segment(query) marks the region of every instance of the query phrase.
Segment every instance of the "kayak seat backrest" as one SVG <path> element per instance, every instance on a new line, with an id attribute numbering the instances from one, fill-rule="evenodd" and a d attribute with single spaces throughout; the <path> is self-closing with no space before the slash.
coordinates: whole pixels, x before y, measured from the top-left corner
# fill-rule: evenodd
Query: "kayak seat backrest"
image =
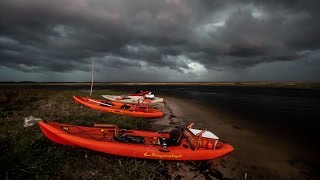
<path id="1" fill-rule="evenodd" d="M 170 133 L 170 138 L 168 143 L 170 144 L 168 145 L 173 145 L 173 146 L 177 145 L 176 146 L 180 145 L 181 140 L 182 136 L 182 132 L 181 129 L 177 128 L 178 129 L 174 129 L 171 131 L 170 131 L 169 135 Z"/>

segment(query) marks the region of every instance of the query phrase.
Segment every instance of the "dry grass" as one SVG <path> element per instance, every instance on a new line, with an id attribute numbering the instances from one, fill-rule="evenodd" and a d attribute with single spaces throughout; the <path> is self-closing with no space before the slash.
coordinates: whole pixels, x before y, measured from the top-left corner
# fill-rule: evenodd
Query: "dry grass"
<path id="1" fill-rule="evenodd" d="M 30 116 L 39 117 L 51 121 L 82 125 L 90 125 L 94 123 L 114 123 L 123 128 L 132 129 L 148 129 L 149 123 L 146 119 L 121 116 L 100 112 L 81 106 L 73 101 L 72 96 L 73 94 L 88 96 L 88 92 L 60 90 L 26 89 L 22 86 L 18 87 L 10 86 L 2 86 L 0 89 L 0 151 L 0 179 L 107 179 L 168 179 L 167 167 L 157 161 L 149 161 L 138 159 L 114 156 L 79 148 L 68 147 L 56 144 L 44 137 L 37 125 L 25 128 L 23 126 L 23 118 Z M 100 97 L 100 94 L 112 93 L 113 92 L 101 91 L 95 93 L 95 97 Z"/>

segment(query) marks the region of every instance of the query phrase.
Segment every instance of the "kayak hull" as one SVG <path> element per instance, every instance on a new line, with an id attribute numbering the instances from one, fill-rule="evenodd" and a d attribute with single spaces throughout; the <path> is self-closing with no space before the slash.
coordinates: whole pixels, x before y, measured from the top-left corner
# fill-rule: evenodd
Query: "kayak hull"
<path id="1" fill-rule="evenodd" d="M 73 96 L 73 99 L 80 104 L 81 104 L 92 109 L 115 114 L 125 115 L 134 117 L 153 118 L 159 118 L 163 116 L 163 112 L 158 110 L 146 107 L 140 108 L 138 108 L 138 106 L 116 102 L 112 101 L 112 102 L 105 100 L 100 100 L 89 98 L 82 97 L 78 96 Z M 125 104 L 126 108 L 122 108 Z"/>
<path id="2" fill-rule="evenodd" d="M 157 144 L 155 140 L 160 137 L 169 137 L 169 133 L 162 133 L 145 131 L 131 130 L 122 130 L 122 133 L 133 136 L 144 137 L 144 143 L 139 144 L 120 142 L 115 140 L 112 133 L 112 129 L 108 128 L 78 126 L 66 124 L 61 124 L 57 123 L 40 121 L 39 125 L 44 135 L 49 139 L 56 143 L 69 146 L 86 148 L 91 150 L 105 153 L 115 155 L 137 158 L 164 160 L 205 160 L 214 159 L 226 155 L 234 150 L 232 146 L 226 143 L 222 143 L 219 149 L 205 149 L 203 148 L 195 150 L 186 147 L 188 143 L 185 138 L 182 138 L 180 146 L 168 146 L 167 152 L 161 151 L 161 147 Z"/>

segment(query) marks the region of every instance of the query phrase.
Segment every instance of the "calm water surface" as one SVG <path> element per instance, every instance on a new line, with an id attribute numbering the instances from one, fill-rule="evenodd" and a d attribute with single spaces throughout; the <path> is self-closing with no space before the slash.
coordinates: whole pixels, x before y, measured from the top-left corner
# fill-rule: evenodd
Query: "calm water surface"
<path id="1" fill-rule="evenodd" d="M 247 124 L 252 124 L 248 127 L 255 128 L 259 131 L 263 130 L 271 132 L 273 134 L 277 132 L 283 136 L 292 136 L 296 137 L 298 133 L 301 139 L 307 139 L 314 140 L 318 130 L 318 120 L 320 120 L 320 90 L 314 90 L 291 89 L 275 88 L 239 87 L 216 87 L 194 86 L 192 87 L 166 88 L 159 88 L 158 90 L 160 94 L 172 95 L 190 99 L 193 102 L 202 104 L 214 108 L 218 109 L 227 113 L 231 113 L 239 117 L 238 121 L 242 121 Z"/>

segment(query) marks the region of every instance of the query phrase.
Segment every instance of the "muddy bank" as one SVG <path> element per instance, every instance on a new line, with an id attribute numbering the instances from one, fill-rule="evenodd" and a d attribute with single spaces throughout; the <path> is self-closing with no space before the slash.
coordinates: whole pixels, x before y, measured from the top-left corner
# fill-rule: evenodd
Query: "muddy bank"
<path id="1" fill-rule="evenodd" d="M 306 151 L 304 148 L 280 138 L 278 139 L 272 136 L 268 136 L 263 133 L 260 134 L 247 128 L 245 124 L 239 124 L 238 117 L 200 104 L 191 104 L 188 100 L 181 98 L 177 98 L 170 96 L 164 96 L 165 103 L 157 105 L 159 109 L 163 110 L 165 114 L 164 118 L 153 121 L 154 127 L 163 130 L 170 130 L 176 126 L 185 126 L 193 121 L 195 128 L 206 129 L 213 131 L 222 141 L 226 141 L 234 146 L 235 151 L 224 157 L 217 159 L 204 162 L 169 162 L 169 169 L 172 177 L 183 179 L 189 179 L 193 178 L 204 179 L 279 179 L 312 179 L 320 176 L 315 171 L 317 161 L 313 160 L 315 152 Z"/>

